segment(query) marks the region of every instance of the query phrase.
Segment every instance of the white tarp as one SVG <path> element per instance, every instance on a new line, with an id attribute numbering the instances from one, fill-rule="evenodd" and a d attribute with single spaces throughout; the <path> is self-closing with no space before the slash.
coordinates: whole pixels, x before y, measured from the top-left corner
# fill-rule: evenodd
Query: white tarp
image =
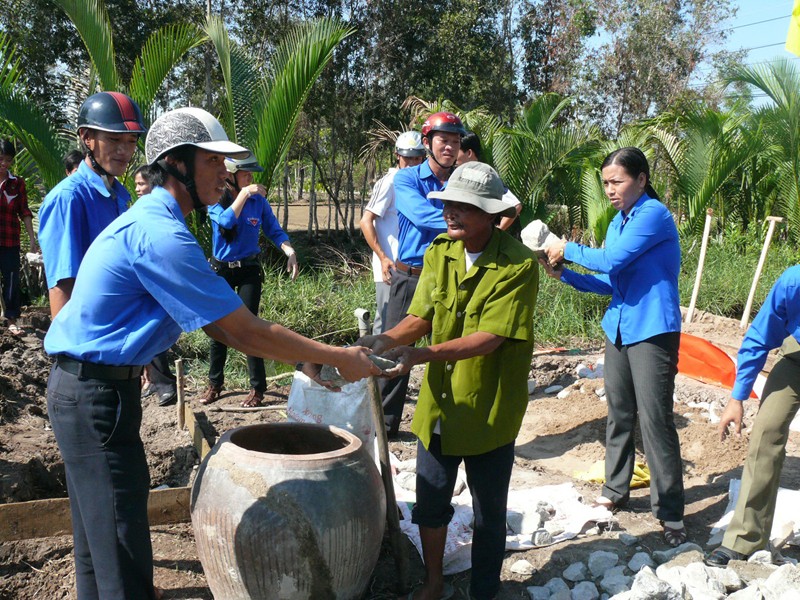
<path id="1" fill-rule="evenodd" d="M 800 513 L 797 508 L 800 504 L 800 490 L 791 490 L 783 488 L 779 488 L 772 529 L 769 538 L 774 539 L 784 537 L 791 527 L 794 535 L 788 540 L 789 544 L 800 546 Z M 722 543 L 723 535 L 733 516 L 741 485 L 741 479 L 732 479 L 729 484 L 728 503 L 724 514 L 713 526 L 708 546 L 716 546 Z"/>
<path id="2" fill-rule="evenodd" d="M 591 522 L 607 522 L 614 519 L 608 509 L 601 507 L 595 507 L 582 503 L 580 495 L 571 482 L 561 484 L 544 486 L 518 490 L 509 490 L 508 510 L 524 514 L 528 511 L 534 511 L 540 501 L 548 503 L 556 510 L 550 522 L 552 526 L 564 531 L 553 537 L 553 544 L 574 538 Z M 444 561 L 444 575 L 451 575 L 471 568 L 472 519 L 471 496 L 466 488 L 462 493 L 452 499 L 455 510 L 454 516 L 448 527 Z M 403 518 L 400 523 L 401 529 L 410 539 L 421 556 L 422 552 L 418 527 L 411 523 L 411 508 L 415 500 L 415 494 L 395 484 L 395 488 L 397 499 Z M 517 535 L 510 532 L 506 539 L 506 550 L 526 550 L 534 547 L 530 535 Z"/>

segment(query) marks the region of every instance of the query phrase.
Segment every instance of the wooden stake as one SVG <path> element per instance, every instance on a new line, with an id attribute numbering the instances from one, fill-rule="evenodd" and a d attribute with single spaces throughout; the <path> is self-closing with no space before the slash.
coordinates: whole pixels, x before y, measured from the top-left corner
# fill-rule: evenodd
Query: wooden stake
<path id="1" fill-rule="evenodd" d="M 175 361 L 177 396 L 177 428 L 179 432 L 185 429 L 185 407 L 184 377 L 183 360 L 179 358 Z"/>
<path id="2" fill-rule="evenodd" d="M 708 208 L 706 212 L 705 224 L 703 233 L 700 253 L 697 271 L 692 294 L 690 304 L 685 317 L 685 323 L 691 323 L 697 299 L 703 269 L 713 212 L 713 209 Z"/>
<path id="3" fill-rule="evenodd" d="M 382 398 L 378 383 L 377 377 L 371 375 L 368 379 L 368 387 L 374 424 L 375 425 L 379 459 L 387 504 L 387 521 L 392 549 L 396 568 L 398 592 L 402 594 L 408 591 L 408 579 L 409 565 L 402 532 L 400 528 L 397 502 L 393 482 L 388 441 L 382 405 Z M 359 323 L 359 330 L 361 337 L 372 332 L 371 321 L 369 310 L 362 309 L 356 309 L 354 313 Z"/>
<path id="4" fill-rule="evenodd" d="M 376 376 L 369 376 L 368 385 L 374 422 L 375 423 L 381 473 L 387 500 L 387 519 L 389 530 L 392 553 L 394 557 L 397 575 L 398 591 L 402 594 L 408 590 L 408 574 L 409 566 L 399 522 L 398 508 L 394 488 L 389 455 L 388 438 L 385 426 L 381 395 Z"/>
<path id="5" fill-rule="evenodd" d="M 769 223 L 768 229 L 753 281 L 751 287 L 744 312 L 740 324 L 740 328 L 744 329 L 747 325 L 751 311 L 758 280 L 760 277 L 774 230 L 775 224 L 783 221 L 783 218 L 770 216 L 766 218 Z"/>

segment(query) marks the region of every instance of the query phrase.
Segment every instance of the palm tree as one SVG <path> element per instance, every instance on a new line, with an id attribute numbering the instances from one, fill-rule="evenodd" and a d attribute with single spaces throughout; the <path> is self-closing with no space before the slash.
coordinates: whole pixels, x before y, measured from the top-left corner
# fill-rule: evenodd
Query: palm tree
<path id="1" fill-rule="evenodd" d="M 767 170 L 763 162 L 752 164 L 754 170 L 752 188 L 765 192 L 772 184 L 777 192 L 776 208 L 788 218 L 788 231 L 795 240 L 800 239 L 800 72 L 794 64 L 782 59 L 764 65 L 742 66 L 733 69 L 726 79 L 728 83 L 741 82 L 749 84 L 766 94 L 774 103 L 760 107 L 754 111 L 750 129 L 765 141 L 767 148 Z"/>
<path id="2" fill-rule="evenodd" d="M 138 103 L 146 120 L 152 120 L 153 101 L 168 74 L 188 50 L 202 43 L 207 38 L 202 30 L 191 24 L 169 25 L 154 32 L 143 47 L 141 55 L 137 58 L 131 80 L 127 86 L 122 85 L 115 61 L 111 25 L 103 0 L 52 0 L 55 4 L 65 12 L 75 26 L 88 52 L 91 63 L 87 88 L 90 93 L 99 90 L 127 92 Z M 13 47 L 3 36 L 0 40 L 0 49 L 5 67 L 0 78 L 0 127 L 23 143 L 29 157 L 21 156 L 21 162 L 29 168 L 35 165 L 36 176 L 48 190 L 64 177 L 61 156 L 69 146 L 69 137 L 58 131 L 49 114 L 28 99 Z"/>
<path id="3" fill-rule="evenodd" d="M 674 113 L 668 112 L 640 125 L 662 151 L 670 172 L 672 202 L 680 216 L 679 228 L 682 232 L 701 233 L 707 208 L 713 208 L 722 227 L 731 219 L 741 221 L 754 216 L 742 204 L 743 193 L 742 178 L 752 161 L 770 154 L 770 148 L 763 135 L 748 128 L 749 114 L 738 110 L 723 112 L 703 107 L 690 107 Z"/>
<path id="4" fill-rule="evenodd" d="M 594 157 L 600 133 L 597 129 L 566 120 L 566 112 L 571 102 L 570 98 L 551 93 L 538 97 L 523 109 L 511 128 L 500 128 L 495 131 L 490 141 L 492 159 L 504 182 L 524 204 L 523 220 L 528 221 L 538 218 L 546 221 L 550 216 L 548 205 L 566 205 L 571 223 L 587 224 L 587 210 L 578 200 L 582 184 L 578 174 L 586 160 Z"/>
<path id="5" fill-rule="evenodd" d="M 4 32 L 0 32 L 0 131 L 5 136 L 19 140 L 27 151 L 19 153 L 17 159 L 17 172 L 28 181 L 40 181 L 47 189 L 53 186 L 64 176 L 60 158 L 66 145 L 48 116 L 41 108 L 30 101 L 26 92 L 23 73 L 15 46 Z"/>
<path id="6" fill-rule="evenodd" d="M 225 89 L 222 122 L 233 139 L 251 150 L 265 171 L 259 176 L 268 191 L 273 186 L 290 147 L 303 105 L 314 83 L 330 60 L 337 45 L 355 31 L 334 19 L 321 19 L 294 27 L 283 39 L 265 67 L 259 67 L 265 62 L 262 58 L 252 56 L 231 40 L 221 19 L 211 16 L 205 29 L 216 50 L 221 67 Z"/>

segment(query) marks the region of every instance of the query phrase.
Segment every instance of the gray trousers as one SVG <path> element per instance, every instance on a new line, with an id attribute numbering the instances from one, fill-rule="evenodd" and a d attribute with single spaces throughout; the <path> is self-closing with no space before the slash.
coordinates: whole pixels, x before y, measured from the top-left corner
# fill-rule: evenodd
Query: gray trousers
<path id="1" fill-rule="evenodd" d="M 634 434 L 637 418 L 641 429 L 645 453 L 651 476 L 651 505 L 654 516 L 659 520 L 678 521 L 684 517 L 684 493 L 680 447 L 673 414 L 674 381 L 676 376 L 680 333 L 674 332 L 658 335 L 638 343 L 628 345 L 614 344 L 606 337 L 605 362 L 605 386 L 608 405 L 605 470 L 606 480 L 602 495 L 618 504 L 628 499 L 635 458 Z"/>
<path id="2" fill-rule="evenodd" d="M 386 322 L 386 315 L 391 286 L 383 281 L 375 282 L 376 292 L 376 310 L 373 323 L 373 335 L 378 335 L 384 332 L 384 325 Z"/>
<path id="3" fill-rule="evenodd" d="M 783 358 L 777 362 L 769 375 L 762 394 L 762 399 L 749 440 L 748 454 L 744 467 L 740 490 L 733 518 L 724 536 L 723 546 L 741 553 L 749 555 L 767 546 L 773 522 L 781 472 L 785 457 L 790 425 L 800 406 L 800 345 L 790 336 L 785 341 L 781 349 Z"/>
<path id="4" fill-rule="evenodd" d="M 419 280 L 419 276 L 412 276 L 396 270 L 393 274 L 383 331 L 387 331 L 402 321 L 406 316 L 414 295 Z M 380 384 L 383 403 L 385 424 L 389 435 L 395 436 L 398 432 L 403 412 L 410 376 L 406 374 L 392 379 L 381 379 Z"/>

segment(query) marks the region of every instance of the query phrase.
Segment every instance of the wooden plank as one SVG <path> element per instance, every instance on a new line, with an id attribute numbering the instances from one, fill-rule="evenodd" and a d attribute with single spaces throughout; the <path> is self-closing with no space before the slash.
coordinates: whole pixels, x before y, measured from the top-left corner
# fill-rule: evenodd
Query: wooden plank
<path id="1" fill-rule="evenodd" d="M 212 448 L 209 442 L 205 437 L 202 429 L 197 422 L 194 414 L 188 403 L 185 407 L 185 423 L 194 446 L 202 461 Z"/>
<path id="2" fill-rule="evenodd" d="M 0 542 L 64 535 L 69 535 L 72 531 L 68 498 L 57 498 L 14 503 L 0 505 Z M 148 502 L 148 517 L 151 526 L 190 522 L 190 487 L 150 490 Z"/>

